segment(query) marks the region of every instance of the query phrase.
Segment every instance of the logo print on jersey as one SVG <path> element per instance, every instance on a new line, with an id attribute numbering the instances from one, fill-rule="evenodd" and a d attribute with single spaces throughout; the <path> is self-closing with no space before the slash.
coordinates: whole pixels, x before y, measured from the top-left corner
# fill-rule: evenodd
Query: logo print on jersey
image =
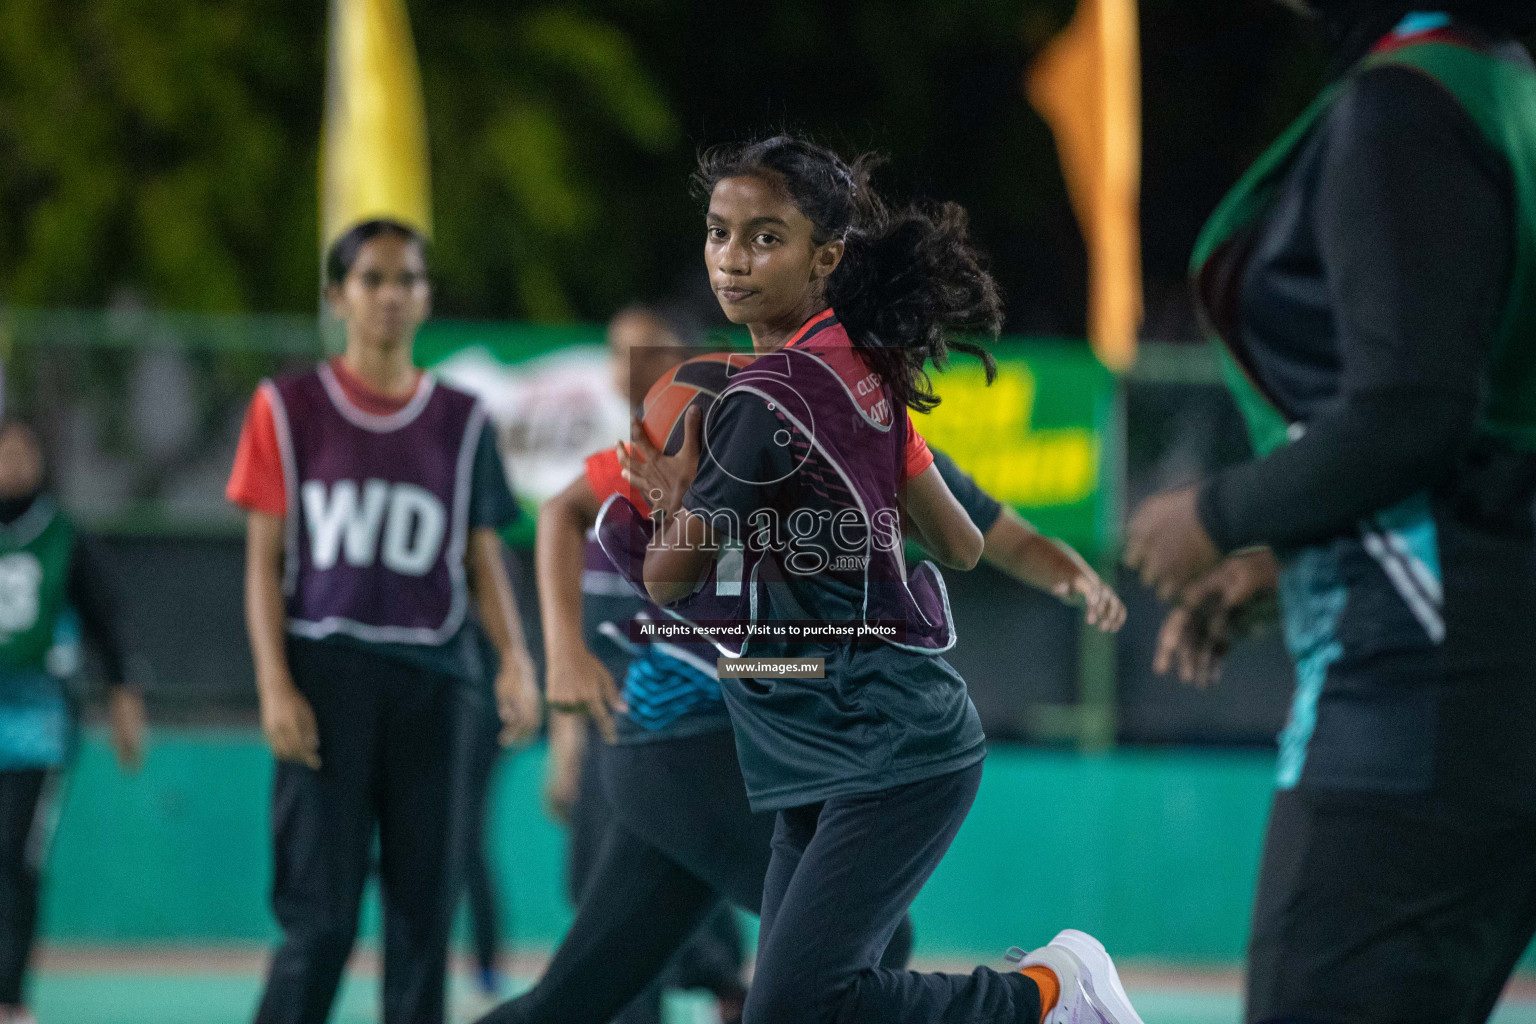
<path id="1" fill-rule="evenodd" d="M 0 557 L 0 635 L 24 632 L 36 624 L 41 610 L 41 585 L 43 577 L 42 564 L 32 552 L 23 551 Z"/>
<path id="2" fill-rule="evenodd" d="M 448 523 L 447 511 L 437 497 L 418 485 L 369 479 L 360 488 L 355 480 L 339 480 L 329 487 L 322 481 L 305 481 L 301 488 L 305 522 L 308 526 L 312 563 L 321 572 L 335 567 L 340 557 L 352 567 L 367 568 L 377 560 L 390 570 L 406 576 L 423 576 L 432 569 L 440 554 Z"/>

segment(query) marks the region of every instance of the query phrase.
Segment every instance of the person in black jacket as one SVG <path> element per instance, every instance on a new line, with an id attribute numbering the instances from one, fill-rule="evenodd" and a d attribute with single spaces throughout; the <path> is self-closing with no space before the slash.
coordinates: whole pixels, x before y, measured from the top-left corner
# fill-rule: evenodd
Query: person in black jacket
<path id="1" fill-rule="evenodd" d="M 1504 0 L 1447 0 L 1427 5 L 1337 0 L 1310 4 L 1335 43 L 1335 76 L 1323 95 L 1220 206 L 1195 253 L 1195 291 L 1259 455 L 1193 486 L 1148 498 L 1129 522 L 1126 561 L 1178 609 L 1164 626 L 1157 663 L 1196 682 L 1209 679 L 1236 621 L 1253 601 L 1279 589 L 1298 686 L 1290 720 L 1280 738 L 1279 773 L 1251 934 L 1247 1013 L 1249 1021 L 1483 1021 L 1536 926 L 1536 600 L 1532 505 L 1536 492 L 1536 261 L 1536 69 L 1515 36 L 1536 29 L 1536 6 Z"/>

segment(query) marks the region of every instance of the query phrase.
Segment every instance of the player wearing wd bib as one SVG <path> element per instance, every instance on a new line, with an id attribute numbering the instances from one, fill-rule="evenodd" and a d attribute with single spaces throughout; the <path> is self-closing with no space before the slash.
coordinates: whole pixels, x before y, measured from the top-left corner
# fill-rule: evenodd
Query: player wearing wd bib
<path id="1" fill-rule="evenodd" d="M 747 636 L 744 656 L 784 655 L 822 659 L 825 678 L 721 678 L 753 809 L 778 811 L 764 891 L 757 967 L 745 1012 L 746 1023 L 1038 1022 L 1044 1018 L 1138 1023 L 1101 945 L 1080 932 L 1064 932 L 1013 970 L 978 968 L 968 976 L 900 971 L 880 964 L 881 953 L 967 815 L 980 781 L 985 739 L 962 680 L 940 654 L 955 641 L 941 578 L 928 562 L 909 573 L 902 550 L 909 530 L 940 563 L 966 570 L 982 556 L 984 539 L 932 465 L 908 460 L 909 409 L 936 405 L 924 368 L 957 348 L 992 360 L 962 332 L 998 332 L 998 297 L 966 235 L 963 211 L 951 205 L 889 211 L 873 191 L 866 169 L 803 140 L 781 137 L 705 153 L 695 182 L 707 198 L 705 262 L 725 315 L 750 329 L 758 359 L 734 377 L 704 424 L 690 410 L 692 442 L 677 456 L 652 458 L 663 481 L 653 492 L 665 522 L 642 521 L 621 498 L 610 502 L 598 535 L 622 571 L 631 575 L 639 557 L 647 592 L 672 615 L 701 624 L 722 616 L 747 624 L 805 623 L 895 628 L 872 639 Z"/>
<path id="2" fill-rule="evenodd" d="M 457 637 L 466 619 L 468 599 L 464 561 L 469 526 L 473 476 L 486 431 L 486 414 L 475 398 L 424 375 L 409 401 L 388 416 L 370 412 L 351 401 L 331 363 L 263 386 L 263 393 L 271 407 L 283 462 L 289 545 L 285 576 L 289 633 L 314 640 L 339 635 L 362 641 L 436 648 Z"/>
<path id="3" fill-rule="evenodd" d="M 1133 518 L 1128 546 L 1150 580 L 1171 593 L 1221 552 L 1267 543 L 1279 558 L 1284 627 L 1298 682 L 1290 720 L 1281 736 L 1278 779 L 1253 922 L 1247 1014 L 1250 1021 L 1484 1021 L 1536 925 L 1536 563 L 1532 518 L 1536 463 L 1536 70 L 1511 31 L 1536 27 L 1533 7 L 1490 0 L 1416 12 L 1401 3 L 1317 4 L 1339 41 L 1344 72 L 1224 200 L 1203 235 L 1194 258 L 1195 289 L 1260 458 L 1224 471 L 1198 491 L 1156 497 Z"/>
<path id="4" fill-rule="evenodd" d="M 376 833 L 385 913 L 383 1019 L 430 1024 L 443 1020 L 448 930 L 457 893 L 450 857 L 455 808 L 453 777 L 478 659 L 465 627 L 471 603 L 499 655 L 496 690 L 508 738 L 537 726 L 537 700 L 497 535 L 517 514 L 481 405 L 473 398 L 413 369 L 410 344 L 426 309 L 427 289 L 421 240 L 406 228 L 381 220 L 356 227 L 334 245 L 328 264 L 331 303 L 347 322 L 347 354 L 309 371 L 262 383 L 251 406 L 227 495 L 248 511 L 247 609 L 265 730 L 279 760 L 273 786 L 274 909 L 284 932 L 256 1019 L 263 1024 L 324 1022 L 353 943 Z"/>

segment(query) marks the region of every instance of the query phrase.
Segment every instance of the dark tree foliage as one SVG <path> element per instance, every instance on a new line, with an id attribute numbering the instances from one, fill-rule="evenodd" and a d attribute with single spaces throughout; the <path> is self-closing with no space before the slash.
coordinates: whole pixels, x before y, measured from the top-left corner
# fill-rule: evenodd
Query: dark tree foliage
<path id="1" fill-rule="evenodd" d="M 410 4 L 426 94 L 433 159 L 438 311 L 446 316 L 599 319 L 627 301 L 699 289 L 702 226 L 686 183 L 698 147 L 785 126 L 848 152 L 878 149 L 891 157 L 879 180 L 893 197 L 960 202 L 1007 298 L 1008 330 L 1078 334 L 1083 328 L 1085 261 L 1046 127 L 1025 103 L 1020 82 L 1030 59 L 1071 14 L 1072 0 L 798 0 L 726 5 L 695 0 L 576 0 L 556 5 L 460 0 Z M 0 5 L 0 302 L 87 306 L 123 301 L 194 310 L 314 310 L 317 299 L 316 162 L 324 56 L 324 4 L 275 0 L 12 0 Z M 1323 60 L 1305 25 L 1265 0 L 1142 0 L 1146 122 L 1144 224 L 1150 334 L 1189 334 L 1184 265 L 1200 223 L 1232 180 L 1318 87 Z"/>

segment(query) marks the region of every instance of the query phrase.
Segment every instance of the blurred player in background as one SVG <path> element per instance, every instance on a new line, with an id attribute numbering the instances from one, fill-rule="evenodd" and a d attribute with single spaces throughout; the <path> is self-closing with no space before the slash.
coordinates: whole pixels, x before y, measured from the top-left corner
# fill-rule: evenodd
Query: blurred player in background
<path id="1" fill-rule="evenodd" d="M 456 746 L 453 845 L 453 857 L 460 870 L 473 947 L 476 985 L 483 1000 L 491 1002 L 501 995 L 506 984 L 499 967 L 502 950 L 501 921 L 508 913 L 503 895 L 499 891 L 486 845 L 491 808 L 490 792 L 503 744 L 504 725 L 497 707 L 495 680 L 499 657 L 494 645 L 476 623 L 470 626 L 477 661 L 472 668 L 472 682 L 461 708 L 460 740 Z"/>
<path id="2" fill-rule="evenodd" d="M 635 304 L 620 310 L 609 321 L 605 337 L 610 353 L 610 365 L 614 390 L 625 398 L 632 410 L 638 410 L 654 381 L 685 359 L 700 337 L 695 324 L 672 311 Z M 550 749 L 545 788 L 546 803 L 561 820 L 569 819 L 579 793 L 583 762 L 589 748 L 588 718 L 559 712 L 552 708 L 549 718 Z M 628 586 L 619 581 L 604 590 L 585 594 L 583 608 L 611 612 L 596 618 L 593 623 L 627 621 L 639 600 Z M 632 651 L 588 630 L 588 638 L 595 641 L 587 648 L 601 653 L 603 662 L 621 678 Z M 592 585 L 606 586 L 594 577 Z"/>
<path id="3" fill-rule="evenodd" d="M 0 420 L 0 1024 L 29 1024 L 34 1020 L 25 1007 L 24 983 L 35 934 L 41 868 L 46 858 L 55 819 L 54 794 L 71 745 L 71 719 L 64 679 L 73 669 L 60 658 L 64 616 L 72 609 L 88 641 L 97 649 L 108 690 L 110 737 L 120 766 L 130 771 L 139 767 L 143 749 L 144 711 L 141 693 L 124 683 L 124 649 L 114 593 L 92 543 L 78 534 L 47 490 L 44 457 L 36 434 L 22 422 Z"/>
<path id="4" fill-rule="evenodd" d="M 621 484 L 615 452 L 607 450 L 589 458 L 585 475 L 540 509 L 538 560 L 548 682 L 557 699 L 550 707 L 550 751 L 546 797 L 553 812 L 569 823 L 568 878 L 571 897 L 581 916 L 604 911 L 614 889 L 610 871 L 599 866 L 618 863 L 631 881 L 645 870 L 645 859 L 624 855 L 625 822 L 644 809 L 605 781 L 610 765 L 620 774 L 629 770 L 618 753 L 604 750 L 604 737 L 615 738 L 616 679 L 626 679 L 637 651 L 629 642 L 626 625 L 644 604 L 612 570 L 587 533 L 597 517 L 592 492 Z M 622 962 L 608 958 L 615 950 L 583 941 L 584 925 L 569 949 L 601 952 L 601 957 L 560 955 L 537 987 L 504 1014 L 512 1019 L 541 1020 L 542 1006 L 566 1019 L 639 1024 L 661 1021 L 663 990 L 701 988 L 714 994 L 726 1022 L 740 1018 L 744 945 L 730 905 L 717 898 L 703 914 L 668 898 L 662 882 L 659 918 L 645 921 L 648 940 L 642 943 L 625 920 Z M 631 305 L 611 318 L 607 333 L 615 389 L 637 410 L 654 382 L 697 348 L 703 331 L 678 308 Z M 610 697 L 588 717 L 585 705 L 561 702 L 572 686 L 599 688 Z M 695 924 L 678 936 L 658 922 L 672 915 Z M 627 742 L 636 738 L 619 718 Z M 600 482 L 584 487 L 596 471 Z"/>
<path id="5" fill-rule="evenodd" d="M 357 225 L 331 246 L 326 263 L 329 302 L 346 327 L 346 354 L 303 373 L 263 382 L 249 409 L 227 496 L 248 511 L 246 603 L 264 730 L 278 760 L 272 810 L 275 867 L 273 908 L 284 931 L 256 1017 L 260 1024 L 324 1022 L 355 939 L 360 901 L 377 834 L 383 901 L 383 1021 L 389 1024 L 436 1024 L 443 1020 L 447 940 L 458 887 L 451 855 L 452 765 L 473 654 L 465 624 L 472 601 L 500 660 L 494 688 L 507 742 L 538 727 L 539 700 L 497 534 L 519 514 L 479 401 L 414 368 L 411 347 L 431 297 L 422 239 L 390 220 Z"/>
<path id="6" fill-rule="evenodd" d="M 1149 498 L 1130 520 L 1126 561 L 1180 608 L 1164 628 L 1158 661 L 1195 682 L 1209 679 L 1239 612 L 1278 586 L 1297 683 L 1291 718 L 1280 738 L 1279 771 L 1253 918 L 1246 1011 L 1249 1021 L 1472 1022 L 1486 1020 L 1536 927 L 1536 559 L 1532 517 L 1536 467 L 1536 67 L 1514 36 L 1536 29 L 1536 6 L 1525 0 L 1442 0 L 1426 3 L 1312 0 L 1335 45 L 1335 81 L 1218 209 L 1196 249 L 1194 282 L 1206 324 L 1224 346 L 1227 373 L 1259 456 L 1194 486 Z"/>

